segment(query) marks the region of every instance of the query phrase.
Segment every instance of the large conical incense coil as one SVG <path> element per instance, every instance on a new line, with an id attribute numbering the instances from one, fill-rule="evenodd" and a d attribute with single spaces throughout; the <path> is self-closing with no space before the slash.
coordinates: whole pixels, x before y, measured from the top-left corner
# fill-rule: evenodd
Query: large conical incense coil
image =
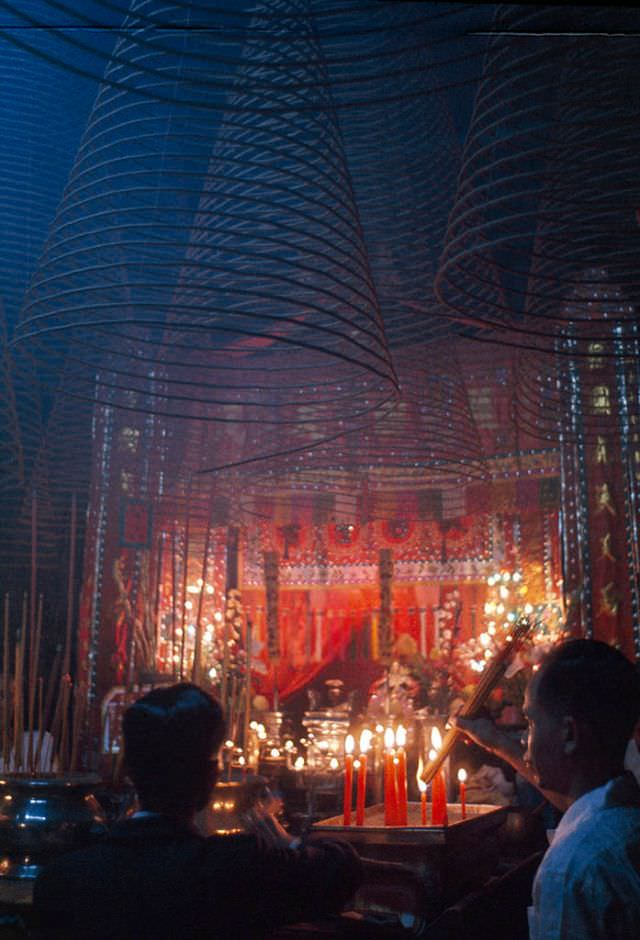
<path id="1" fill-rule="evenodd" d="M 364 413 L 393 398 L 397 384 L 369 266 L 338 121 L 328 87 L 326 64 L 308 4 L 280 0 L 254 12 L 223 101 L 210 83 L 212 63 L 219 51 L 217 28 L 201 9 L 202 29 L 184 28 L 188 9 L 133 0 L 124 40 L 118 41 L 95 105 L 65 194 L 24 307 L 15 339 L 29 343 L 40 361 L 42 380 L 56 384 L 64 373 L 64 394 L 162 418 L 277 427 L 291 423 L 320 425 L 322 441 L 331 426 L 348 427 Z M 141 66 L 160 70 L 167 99 L 162 106 L 137 93 L 147 80 Z M 243 459 L 259 456 L 249 432 L 244 443 Z M 156 46 L 158 17 L 163 21 L 162 44 Z M 198 89 L 199 102 L 185 102 L 189 90 Z M 122 64 L 123 46 L 130 46 L 127 65 Z"/>
<path id="2" fill-rule="evenodd" d="M 637 261 L 640 237 L 635 211 L 638 204 L 637 155 L 640 135 L 628 89 L 637 62 L 637 39 L 629 30 L 628 12 L 623 13 L 625 37 L 617 32 L 614 10 L 593 7 L 581 9 L 579 28 L 572 13 L 548 6 L 505 5 L 498 8 L 461 165 L 457 195 L 452 209 L 435 288 L 445 314 L 462 323 L 476 322 L 476 339 L 537 351 L 546 350 L 568 359 L 589 354 L 588 343 L 598 343 L 600 356 L 633 355 L 634 339 L 632 332 L 638 301 Z M 594 306 L 603 303 L 620 308 L 607 314 L 621 325 L 620 336 L 612 336 L 604 321 L 581 350 L 574 347 L 573 334 L 592 323 Z M 599 37 L 616 34 L 615 46 Z"/>

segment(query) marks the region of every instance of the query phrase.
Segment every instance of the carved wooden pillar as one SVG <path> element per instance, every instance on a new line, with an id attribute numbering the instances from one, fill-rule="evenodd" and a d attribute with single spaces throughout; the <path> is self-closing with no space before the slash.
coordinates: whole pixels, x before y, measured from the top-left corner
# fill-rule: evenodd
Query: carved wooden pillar
<path id="1" fill-rule="evenodd" d="M 235 526 L 229 526 L 227 532 L 226 555 L 226 593 L 228 594 L 230 590 L 239 588 L 239 528 Z"/>
<path id="2" fill-rule="evenodd" d="M 266 551 L 263 557 L 266 603 L 266 627 L 267 649 L 270 660 L 278 660 L 280 653 L 279 624 L 279 596 L 279 556 L 277 551 Z"/>
<path id="3" fill-rule="evenodd" d="M 383 661 L 390 661 L 393 643 L 392 628 L 392 595 L 393 559 L 391 549 L 380 549 L 379 554 L 380 613 L 379 618 L 379 634 L 380 656 Z"/>

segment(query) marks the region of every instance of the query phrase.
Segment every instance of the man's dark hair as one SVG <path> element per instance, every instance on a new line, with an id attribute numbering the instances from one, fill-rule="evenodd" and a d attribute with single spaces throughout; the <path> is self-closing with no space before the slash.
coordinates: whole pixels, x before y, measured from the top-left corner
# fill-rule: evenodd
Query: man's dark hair
<path id="1" fill-rule="evenodd" d="M 551 651 L 543 662 L 536 687 L 536 699 L 541 706 L 556 716 L 570 715 L 577 721 L 589 726 L 603 758 L 622 765 L 627 744 L 640 717 L 640 676 L 629 660 L 618 650 L 603 642 L 587 639 L 573 639 L 560 644 Z"/>
<path id="2" fill-rule="evenodd" d="M 181 683 L 168 687 L 154 689 L 136 702 L 126 711 L 123 720 L 123 732 L 126 765 L 143 807 L 149 811 L 169 813 L 188 813 L 201 809 L 205 805 L 215 777 L 212 773 L 212 765 L 223 739 L 225 728 L 221 707 L 215 699 L 192 683 Z"/>

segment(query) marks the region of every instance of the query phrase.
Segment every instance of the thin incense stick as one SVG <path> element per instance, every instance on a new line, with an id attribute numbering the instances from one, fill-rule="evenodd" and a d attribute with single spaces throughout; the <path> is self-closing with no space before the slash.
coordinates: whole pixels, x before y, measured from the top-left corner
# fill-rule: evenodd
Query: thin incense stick
<path id="1" fill-rule="evenodd" d="M 8 769 L 10 749 L 10 654 L 9 636 L 10 608 L 9 593 L 4 596 L 4 626 L 3 649 L 3 697 L 2 720 L 2 758 L 4 771 Z"/>
<path id="2" fill-rule="evenodd" d="M 43 678 L 39 677 L 37 681 L 37 701 L 38 723 L 38 742 L 35 756 L 34 765 L 32 772 L 37 772 L 41 771 L 40 764 L 45 732 L 44 721 L 44 707 L 43 684 Z"/>
<path id="3" fill-rule="evenodd" d="M 171 619 L 171 661 L 172 671 L 175 679 L 177 674 L 176 663 L 176 634 L 177 620 L 176 613 L 177 597 L 176 593 L 177 587 L 177 564 L 176 537 L 175 524 L 172 531 L 172 540 L 171 547 L 172 551 L 171 562 L 172 592 Z"/>
<path id="4" fill-rule="evenodd" d="M 245 641 L 246 649 L 245 684 L 244 697 L 245 701 L 244 712 L 244 720 L 242 740 L 245 760 L 248 760 L 248 753 L 249 731 L 251 711 L 251 659 L 252 637 L 252 619 L 246 618 L 246 627 Z"/>
<path id="5" fill-rule="evenodd" d="M 72 632 L 74 601 L 75 566 L 76 546 L 77 508 L 76 495 L 75 492 L 72 496 L 71 506 L 70 539 L 67 596 L 66 624 L 64 652 L 63 674 L 70 673 L 71 657 Z"/>
<path id="6" fill-rule="evenodd" d="M 76 685 L 74 692 L 73 716 L 72 731 L 72 743 L 71 750 L 70 771 L 75 772 L 77 768 L 78 755 L 80 738 L 84 708 L 84 688 L 80 685 Z"/>
<path id="7" fill-rule="evenodd" d="M 23 763 L 23 673 L 24 651 L 24 634 L 17 638 L 15 646 L 14 704 L 14 739 L 13 743 L 14 759 L 14 768 L 17 772 L 22 769 Z M 26 632 L 26 615 L 23 619 Z M 24 609 L 26 613 L 26 603 Z"/>
<path id="8" fill-rule="evenodd" d="M 212 524 L 213 507 L 214 503 L 212 490 L 210 498 L 208 518 L 204 544 L 203 555 L 201 570 L 201 583 L 198 599 L 195 632 L 194 653 L 192 671 L 192 682 L 198 685 L 201 681 L 202 635 L 202 614 L 204 594 L 206 589 L 206 581 Z"/>
<path id="9" fill-rule="evenodd" d="M 55 704 L 55 708 L 51 725 L 51 731 L 53 738 L 53 753 L 59 755 L 59 769 L 62 770 L 61 735 L 62 710 L 63 700 L 63 690 L 66 679 L 65 674 L 61 673 L 59 678 L 58 687 L 58 692 Z"/>
<path id="10" fill-rule="evenodd" d="M 28 610 L 29 604 L 27 592 L 23 596 L 21 631 L 17 641 L 16 654 L 15 694 L 14 737 L 14 753 L 15 769 L 19 771 L 23 769 L 24 761 L 24 672 L 28 626 Z"/>
<path id="11" fill-rule="evenodd" d="M 158 657 L 160 630 L 159 623 L 160 602 L 162 582 L 162 574 L 164 547 L 164 532 L 160 532 L 157 541 L 157 561 L 155 575 L 155 588 L 154 599 L 153 622 L 153 672 L 158 671 Z"/>
<path id="12" fill-rule="evenodd" d="M 31 636 L 28 684 L 28 738 L 27 763 L 30 773 L 34 772 L 33 760 L 34 756 L 34 729 L 36 690 L 37 683 L 36 678 L 40 653 L 43 607 L 43 597 L 41 593 L 38 600 L 38 610 L 35 631 Z"/>
<path id="13" fill-rule="evenodd" d="M 186 637 L 186 602 L 187 594 L 186 590 L 188 577 L 188 564 L 189 552 L 192 482 L 190 477 L 189 482 L 186 509 L 186 514 L 182 582 L 182 596 L 181 615 L 180 619 L 181 629 L 180 660 L 179 677 L 182 682 L 184 674 L 184 665 Z"/>
<path id="14" fill-rule="evenodd" d="M 52 711 L 54 695 L 62 661 L 62 646 L 58 644 L 51 670 L 47 683 L 47 688 L 44 705 L 43 728 L 50 729 L 53 717 Z"/>
<path id="15" fill-rule="evenodd" d="M 33 636 L 35 631 L 36 609 L 37 558 L 37 493 L 35 489 L 32 492 L 31 521 L 31 574 L 30 597 L 30 621 L 31 641 L 33 641 Z"/>
<path id="16" fill-rule="evenodd" d="M 61 770 L 65 771 L 68 769 L 69 761 L 68 720 L 69 702 L 72 684 L 68 675 L 63 676 L 62 697 L 62 714 L 61 718 L 62 726 L 60 744 L 60 760 Z"/>

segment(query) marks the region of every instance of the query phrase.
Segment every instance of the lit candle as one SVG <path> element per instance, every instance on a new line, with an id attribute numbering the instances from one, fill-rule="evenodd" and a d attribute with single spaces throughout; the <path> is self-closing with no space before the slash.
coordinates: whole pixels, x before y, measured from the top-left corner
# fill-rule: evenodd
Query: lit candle
<path id="1" fill-rule="evenodd" d="M 422 756 L 420 754 L 416 777 L 421 799 L 421 824 L 425 827 L 427 824 L 427 785 L 422 778 L 423 768 Z"/>
<path id="2" fill-rule="evenodd" d="M 459 783 L 459 787 L 461 808 L 461 815 L 463 819 L 466 818 L 466 787 L 467 773 L 464 768 L 460 768 L 457 775 Z"/>
<path id="3" fill-rule="evenodd" d="M 439 792 L 439 783 L 436 779 L 437 775 L 431 780 L 431 823 L 434 824 L 434 802 L 435 802 Z M 437 756 L 436 750 L 432 748 L 428 754 L 428 758 L 429 762 L 433 762 Z"/>
<path id="4" fill-rule="evenodd" d="M 370 745 L 372 734 L 367 728 L 361 733 L 360 740 L 360 749 L 358 773 L 357 778 L 356 813 L 356 825 L 361 826 L 364 824 L 364 820 L 366 789 L 367 763 L 367 751 Z"/>
<path id="5" fill-rule="evenodd" d="M 396 825 L 397 817 L 397 806 L 396 783 L 394 760 L 395 755 L 394 751 L 395 735 L 392 728 L 386 728 L 384 735 L 384 802 L 385 826 L 391 826 Z"/>
<path id="6" fill-rule="evenodd" d="M 441 768 L 434 776 L 432 784 L 432 796 L 431 819 L 432 825 L 444 826 L 448 824 L 446 796 L 446 787 L 444 773 Z M 438 751 L 442 745 L 442 739 L 438 729 L 433 727 L 431 737 L 433 748 L 428 757 L 431 761 L 435 760 Z"/>
<path id="7" fill-rule="evenodd" d="M 355 744 L 353 735 L 347 734 L 345 741 L 345 765 L 344 788 L 343 813 L 343 822 L 344 826 L 351 826 L 352 795 L 353 777 L 353 752 Z"/>
<path id="8" fill-rule="evenodd" d="M 407 733 L 405 728 L 401 725 L 399 725 L 396 732 L 396 744 L 398 746 L 394 763 L 396 771 L 396 784 L 397 790 L 398 812 L 397 824 L 403 826 L 407 826 L 408 816 L 407 783 L 406 754 L 405 748 Z"/>

